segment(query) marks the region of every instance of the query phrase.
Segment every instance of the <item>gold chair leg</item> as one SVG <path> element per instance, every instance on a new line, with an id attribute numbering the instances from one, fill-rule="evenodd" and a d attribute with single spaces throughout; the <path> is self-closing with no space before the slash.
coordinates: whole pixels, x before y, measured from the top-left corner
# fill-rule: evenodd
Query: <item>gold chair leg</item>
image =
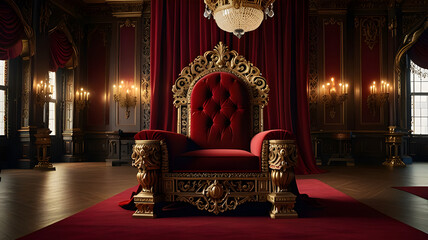
<path id="1" fill-rule="evenodd" d="M 159 202 L 159 199 L 155 194 L 147 192 L 141 192 L 135 196 L 134 197 L 134 201 L 135 205 L 137 208 L 136 212 L 133 215 L 133 217 L 144 218 L 156 218 L 156 215 L 154 209 L 157 202 Z"/>
<path id="2" fill-rule="evenodd" d="M 132 166 L 138 168 L 137 179 L 142 187 L 141 192 L 134 196 L 134 202 L 137 209 L 133 216 L 143 218 L 155 218 L 155 204 L 161 200 L 158 194 L 159 172 L 161 164 L 161 152 L 160 141 L 154 140 L 136 140 L 136 144 L 133 149 L 133 153 L 131 157 L 133 160 Z"/>
<path id="3" fill-rule="evenodd" d="M 269 167 L 271 171 L 271 180 L 273 188 L 273 191 L 268 195 L 267 200 L 272 203 L 272 209 L 269 216 L 274 219 L 281 218 L 294 218 L 299 217 L 294 208 L 296 197 L 294 194 L 288 191 L 288 187 L 291 181 L 295 178 L 294 169 L 297 159 L 297 150 L 294 140 L 269 140 Z"/>
<path id="4" fill-rule="evenodd" d="M 270 217 L 273 219 L 292 218 L 297 218 L 298 216 L 297 212 L 294 209 L 295 201 L 296 197 L 293 193 L 289 192 L 278 192 L 274 193 L 270 193 L 268 196 L 268 201 L 272 203 L 272 208 L 270 213 Z"/>

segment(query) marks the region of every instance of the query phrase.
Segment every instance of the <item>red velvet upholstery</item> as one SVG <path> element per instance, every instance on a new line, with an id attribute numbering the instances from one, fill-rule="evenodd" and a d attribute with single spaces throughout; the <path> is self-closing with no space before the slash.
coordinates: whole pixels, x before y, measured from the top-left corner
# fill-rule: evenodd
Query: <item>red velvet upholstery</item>
<path id="1" fill-rule="evenodd" d="M 187 137 L 181 134 L 176 133 L 168 131 L 158 130 L 142 130 L 134 136 L 135 141 L 136 140 L 165 140 L 167 145 L 168 151 L 168 156 L 170 161 L 171 161 L 177 156 L 181 154 L 187 150 Z"/>
<path id="2" fill-rule="evenodd" d="M 235 149 L 204 149 L 202 150 L 191 151 L 183 154 L 174 160 L 171 166 L 173 172 L 260 172 L 260 158 L 251 153 L 243 150 Z"/>
<path id="3" fill-rule="evenodd" d="M 259 133 L 252 138 L 251 143 L 251 153 L 252 153 L 256 156 L 260 157 L 261 156 L 262 148 L 262 144 L 264 140 L 289 140 L 296 139 L 295 137 L 290 131 L 286 130 L 279 129 L 275 129 L 273 130 L 269 130 Z"/>
<path id="4" fill-rule="evenodd" d="M 250 100 L 246 86 L 235 75 L 224 72 L 215 72 L 205 76 L 196 83 L 191 94 L 191 124 L 190 135 L 192 140 L 200 147 L 204 149 L 238 149 L 249 150 L 249 145 L 251 137 L 251 120 Z"/>

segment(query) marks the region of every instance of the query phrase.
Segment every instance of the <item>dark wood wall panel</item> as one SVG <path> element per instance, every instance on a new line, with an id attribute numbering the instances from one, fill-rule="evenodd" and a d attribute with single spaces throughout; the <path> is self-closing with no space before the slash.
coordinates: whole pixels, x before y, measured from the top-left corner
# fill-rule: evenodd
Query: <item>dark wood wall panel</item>
<path id="1" fill-rule="evenodd" d="M 106 32 L 100 29 L 96 29 L 89 37 L 88 42 L 88 76 L 88 87 L 90 94 L 90 104 L 87 113 L 87 126 L 93 129 L 100 130 L 105 129 L 105 125 L 108 125 L 109 118 L 108 117 L 109 111 L 107 98 L 108 84 L 108 77 L 107 47 Z"/>
<path id="2" fill-rule="evenodd" d="M 365 31 L 371 30 L 363 27 L 359 28 L 364 32 L 362 33 L 360 31 L 360 46 L 361 82 L 361 124 L 379 124 L 381 120 L 380 112 L 378 108 L 373 111 L 370 111 L 367 104 L 367 99 L 370 93 L 370 87 L 373 82 L 379 83 L 381 75 L 380 69 L 381 65 L 380 36 L 376 38 L 377 40 L 368 41 L 369 37 L 364 35 Z M 376 31 L 380 32 L 380 29 Z M 370 37 L 374 39 L 374 36 Z"/>
<path id="3" fill-rule="evenodd" d="M 322 84 L 325 84 L 330 81 L 331 78 L 334 78 L 336 89 L 338 93 L 339 87 L 338 83 L 343 80 L 343 68 L 342 70 L 343 62 L 343 22 L 334 18 L 324 19 L 323 28 L 324 69 L 324 75 L 322 79 Z M 344 124 L 344 118 L 343 103 L 332 108 L 324 106 L 324 121 L 325 125 L 332 125 L 336 127 Z M 321 91 L 321 95 L 324 95 L 323 91 Z"/>

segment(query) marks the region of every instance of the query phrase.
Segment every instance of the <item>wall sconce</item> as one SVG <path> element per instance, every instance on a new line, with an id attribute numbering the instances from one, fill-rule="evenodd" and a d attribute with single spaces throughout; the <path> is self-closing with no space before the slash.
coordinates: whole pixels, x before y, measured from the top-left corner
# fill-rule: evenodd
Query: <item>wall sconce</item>
<path id="1" fill-rule="evenodd" d="M 36 86 L 36 103 L 39 105 L 43 106 L 45 103 L 50 101 L 53 93 L 53 85 L 49 85 L 48 83 L 50 82 L 41 80 Z"/>
<path id="2" fill-rule="evenodd" d="M 78 90 L 77 89 L 74 101 L 75 99 L 75 106 L 77 111 L 83 110 L 83 109 L 89 105 L 89 97 L 90 93 L 82 88 L 81 87 L 80 91 Z"/>
<path id="3" fill-rule="evenodd" d="M 331 81 L 327 82 L 327 83 L 322 85 L 322 101 L 329 109 L 330 107 L 330 118 L 334 118 L 336 113 L 334 107 L 341 104 L 347 99 L 347 97 L 349 84 L 344 82 L 339 82 L 338 86 L 337 87 L 334 78 L 331 78 Z"/>
<path id="4" fill-rule="evenodd" d="M 125 115 L 125 117 L 127 120 L 130 116 L 130 112 L 129 108 L 131 107 L 135 107 L 137 102 L 137 94 L 138 88 L 133 85 L 130 86 L 124 83 L 126 82 L 122 81 L 121 81 L 119 86 L 113 85 L 113 93 L 114 101 L 118 102 L 120 106 L 126 108 Z"/>
<path id="5" fill-rule="evenodd" d="M 147 77 L 143 77 L 141 83 L 141 104 L 150 104 L 150 82 L 148 78 Z"/>
<path id="6" fill-rule="evenodd" d="M 367 103 L 369 110 L 373 113 L 371 114 L 375 115 L 376 109 L 383 105 L 388 101 L 389 95 L 389 90 L 390 84 L 385 81 L 381 81 L 379 85 L 380 85 L 379 89 L 377 85 L 375 80 L 372 85 L 370 87 L 370 93 L 368 97 L 367 98 Z"/>

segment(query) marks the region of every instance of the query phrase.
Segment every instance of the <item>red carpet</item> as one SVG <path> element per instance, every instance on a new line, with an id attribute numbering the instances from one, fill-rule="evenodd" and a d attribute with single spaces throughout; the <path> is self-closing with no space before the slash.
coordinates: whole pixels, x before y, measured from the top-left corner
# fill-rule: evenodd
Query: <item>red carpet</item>
<path id="1" fill-rule="evenodd" d="M 418 187 L 393 187 L 393 188 L 401 190 L 418 196 L 420 197 L 428 200 L 428 187 L 419 186 L 421 187 L 416 186 Z"/>
<path id="2" fill-rule="evenodd" d="M 163 239 L 260 239 L 324 239 L 328 240 L 337 239 L 424 239 L 428 239 L 428 235 L 407 225 L 388 217 L 321 182 L 317 180 L 298 180 L 301 193 L 305 193 L 316 200 L 323 207 L 309 208 L 301 212 L 302 218 L 274 220 L 269 218 L 267 214 L 263 216 L 192 216 L 149 219 L 136 219 L 131 217 L 132 213 L 117 206 L 118 202 L 128 198 L 135 187 L 129 189 L 79 213 L 26 236 L 21 239 Z"/>

